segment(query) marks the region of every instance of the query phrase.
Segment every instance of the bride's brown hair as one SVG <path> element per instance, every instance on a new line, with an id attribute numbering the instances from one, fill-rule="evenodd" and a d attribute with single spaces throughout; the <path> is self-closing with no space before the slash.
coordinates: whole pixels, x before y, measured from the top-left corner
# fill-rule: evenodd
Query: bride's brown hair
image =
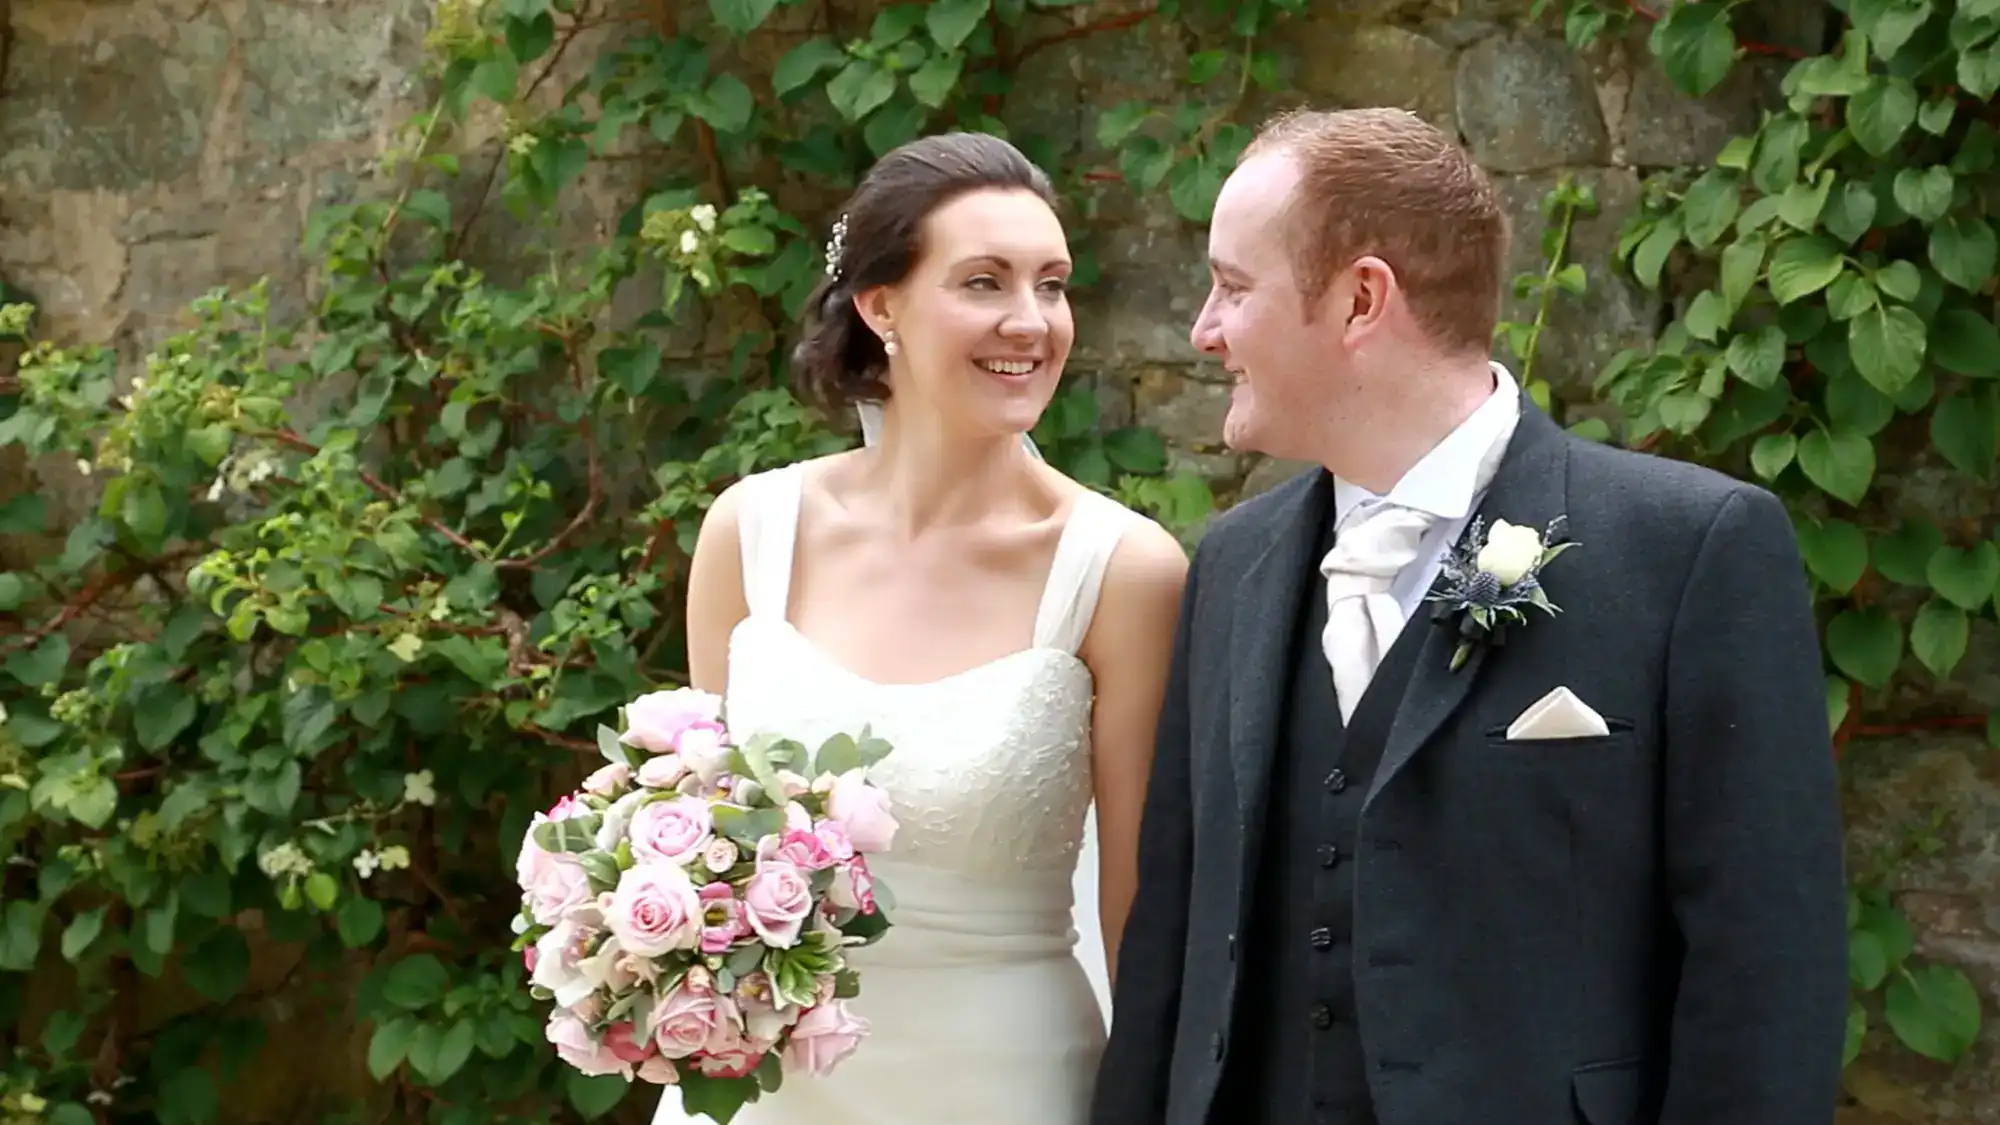
<path id="1" fill-rule="evenodd" d="M 860 403 L 885 401 L 889 396 L 884 345 L 855 310 L 854 297 L 867 289 L 902 282 L 919 259 L 922 221 L 939 207 L 969 192 L 987 188 L 1031 191 L 1055 210 L 1058 199 L 1047 174 L 1007 141 L 985 133 L 952 132 L 910 141 L 880 158 L 846 202 L 827 249 L 827 274 L 806 302 L 806 329 L 791 358 L 791 383 L 795 394 L 832 415 Z"/>

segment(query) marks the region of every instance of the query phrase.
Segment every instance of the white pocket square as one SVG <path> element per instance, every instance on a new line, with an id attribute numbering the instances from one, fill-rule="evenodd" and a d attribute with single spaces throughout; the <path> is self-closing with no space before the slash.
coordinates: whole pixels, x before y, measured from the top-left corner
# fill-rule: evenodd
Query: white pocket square
<path id="1" fill-rule="evenodd" d="M 1605 735 L 1609 733 L 1606 722 L 1567 687 L 1558 687 L 1524 710 L 1507 728 L 1506 737 L 1508 741 L 1537 739 L 1564 739 Z"/>

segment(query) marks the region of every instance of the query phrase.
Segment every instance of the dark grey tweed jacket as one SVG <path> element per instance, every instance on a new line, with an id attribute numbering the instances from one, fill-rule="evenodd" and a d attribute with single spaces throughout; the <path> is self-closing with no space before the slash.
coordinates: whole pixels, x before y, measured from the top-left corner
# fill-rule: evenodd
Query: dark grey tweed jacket
<path id="1" fill-rule="evenodd" d="M 1837 1099 L 1847 997 L 1842 844 L 1819 649 L 1794 534 L 1783 507 L 1767 492 L 1707 470 L 1572 439 L 1524 399 L 1523 418 L 1480 514 L 1538 528 L 1562 514 L 1576 543 L 1542 576 L 1559 616 L 1536 615 L 1455 673 L 1447 669 L 1454 640 L 1421 616 L 1408 627 L 1431 630 L 1364 807 L 1355 877 L 1355 990 L 1375 1112 L 1384 1125 L 1829 1125 Z M 1140 884 L 1119 957 L 1112 1033 L 1099 1076 L 1091 1125 L 1228 1125 L 1230 1107 L 1211 1104 L 1231 1042 L 1235 992 L 1244 975 L 1265 970 L 1236 961 L 1237 936 L 1256 904 L 1244 896 L 1277 740 L 1290 626 L 1315 571 L 1317 530 L 1307 512 L 1315 471 L 1224 514 L 1200 544 L 1186 593 L 1141 840 Z M 1608 736 L 1510 744 L 1503 729 L 1555 686 L 1567 686 L 1608 721 Z"/>

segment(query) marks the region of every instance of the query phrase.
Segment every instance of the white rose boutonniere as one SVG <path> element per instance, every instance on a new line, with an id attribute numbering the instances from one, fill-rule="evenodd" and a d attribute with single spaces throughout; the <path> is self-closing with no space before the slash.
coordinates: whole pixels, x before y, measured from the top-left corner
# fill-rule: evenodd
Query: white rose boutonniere
<path id="1" fill-rule="evenodd" d="M 1553 615 L 1560 610 L 1548 597 L 1539 577 L 1545 566 L 1576 543 L 1562 539 L 1566 519 L 1558 516 L 1542 531 L 1497 519 L 1489 530 L 1477 519 L 1445 559 L 1439 583 L 1427 600 L 1435 604 L 1433 619 L 1444 624 L 1456 619 L 1457 644 L 1450 666 L 1455 671 L 1463 665 L 1476 644 L 1502 644 L 1506 625 L 1526 622 L 1525 607 L 1535 607 Z"/>

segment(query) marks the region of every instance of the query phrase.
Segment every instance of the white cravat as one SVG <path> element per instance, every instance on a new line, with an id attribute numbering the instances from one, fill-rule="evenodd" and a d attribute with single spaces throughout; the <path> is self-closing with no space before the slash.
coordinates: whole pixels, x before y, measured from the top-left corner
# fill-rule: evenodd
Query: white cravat
<path id="1" fill-rule="evenodd" d="M 1321 643 L 1331 669 L 1343 722 L 1350 719 L 1374 672 L 1404 626 L 1407 615 L 1391 590 L 1398 576 L 1418 558 L 1424 535 L 1439 518 L 1435 514 L 1384 502 L 1359 513 L 1359 518 L 1339 530 L 1335 546 L 1323 559 L 1319 568 L 1327 580 L 1328 620 Z"/>

